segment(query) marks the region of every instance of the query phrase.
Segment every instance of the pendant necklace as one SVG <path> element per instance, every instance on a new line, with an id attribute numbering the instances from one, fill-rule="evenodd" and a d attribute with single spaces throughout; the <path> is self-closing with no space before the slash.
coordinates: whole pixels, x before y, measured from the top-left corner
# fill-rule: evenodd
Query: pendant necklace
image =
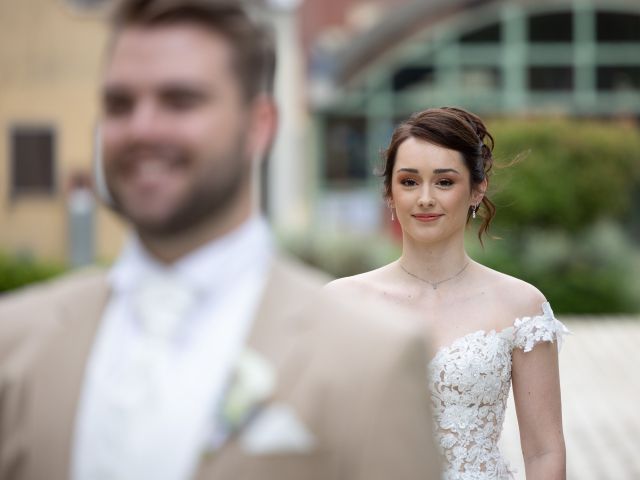
<path id="1" fill-rule="evenodd" d="M 438 286 L 441 284 L 454 279 L 462 274 L 468 266 L 470 262 L 467 262 L 457 273 L 450 277 L 436 282 L 432 282 L 428 280 L 422 278 L 414 274 L 409 271 L 400 263 L 399 264 L 402 269 L 409 275 L 421 281 L 430 285 L 434 289 L 432 290 L 437 290 Z"/>

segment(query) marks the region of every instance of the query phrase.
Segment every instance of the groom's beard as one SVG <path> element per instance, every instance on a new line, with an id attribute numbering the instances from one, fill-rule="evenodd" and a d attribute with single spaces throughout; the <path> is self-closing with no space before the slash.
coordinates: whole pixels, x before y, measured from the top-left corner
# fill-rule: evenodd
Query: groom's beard
<path id="1" fill-rule="evenodd" d="M 251 161 L 244 152 L 244 133 L 231 151 L 206 158 L 199 159 L 195 158 L 183 149 L 167 145 L 155 145 L 133 146 L 118 152 L 114 157 L 105 162 L 105 176 L 107 188 L 112 200 L 110 207 L 130 222 L 140 234 L 158 237 L 181 235 L 206 222 L 210 223 L 221 217 L 236 204 L 249 189 L 251 178 Z M 175 198 L 167 200 L 163 192 L 158 192 L 158 203 L 169 201 L 168 205 L 163 206 L 160 213 L 146 211 L 135 204 L 136 191 L 133 195 L 127 195 L 131 186 L 127 186 L 128 176 L 136 174 L 135 170 L 143 159 L 151 159 L 167 170 L 166 175 L 179 175 L 184 184 L 182 190 Z"/>

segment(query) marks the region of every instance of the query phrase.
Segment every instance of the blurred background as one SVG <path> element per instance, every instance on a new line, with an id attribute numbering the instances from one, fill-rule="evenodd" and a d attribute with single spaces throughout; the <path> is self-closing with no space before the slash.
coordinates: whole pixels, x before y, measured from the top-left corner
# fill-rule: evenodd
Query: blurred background
<path id="1" fill-rule="evenodd" d="M 279 136 L 269 163 L 264 168 L 263 205 L 282 245 L 305 261 L 339 277 L 359 273 L 393 261 L 400 253 L 400 226 L 391 222 L 381 195 L 381 182 L 373 173 L 395 125 L 414 111 L 429 107 L 450 105 L 468 108 L 486 119 L 496 140 L 496 165 L 490 194 L 499 209 L 489 238 L 481 248 L 471 225 L 468 242 L 470 254 L 483 263 L 533 283 L 543 291 L 559 315 L 584 336 L 567 341 L 567 362 L 563 369 L 568 399 L 586 407 L 578 417 L 571 405 L 566 421 L 570 478 L 640 478 L 640 459 L 620 445 L 640 445 L 640 419 L 635 410 L 621 408 L 640 396 L 637 346 L 640 305 L 640 0 L 254 0 L 248 3 L 253 12 L 274 25 L 278 48 L 277 94 L 282 114 Z M 111 0 L 0 0 L 0 293 L 90 263 L 108 264 L 117 254 L 126 235 L 125 227 L 94 198 L 93 141 L 98 109 L 97 89 L 106 33 L 103 18 Z M 619 411 L 624 428 L 608 431 L 611 409 Z M 591 361 L 595 366 L 587 377 L 575 373 Z M 602 393 L 602 382 L 625 388 Z M 610 452 L 610 467 L 602 467 L 603 451 Z M 618 355 L 599 354 L 605 344 Z M 587 407 L 594 394 L 599 407 Z"/>
<path id="2" fill-rule="evenodd" d="M 391 222 L 381 196 L 380 179 L 373 174 L 396 123 L 418 109 L 454 104 L 472 110 L 487 120 L 498 144 L 491 194 L 499 209 L 490 238 L 483 249 L 470 228 L 468 246 L 474 258 L 538 285 L 560 313 L 634 313 L 640 309 L 640 1 L 582 0 L 551 1 L 375 0 L 252 0 L 250 8 L 275 26 L 279 53 L 277 91 L 282 112 L 280 133 L 264 176 L 264 207 L 284 246 L 308 262 L 338 277 L 358 273 L 392 261 L 399 253 L 400 228 Z M 79 265 L 110 262 L 118 252 L 124 236 L 123 225 L 93 198 L 93 138 L 97 115 L 97 88 L 106 34 L 103 18 L 111 0 L 0 0 L 0 291 Z"/>

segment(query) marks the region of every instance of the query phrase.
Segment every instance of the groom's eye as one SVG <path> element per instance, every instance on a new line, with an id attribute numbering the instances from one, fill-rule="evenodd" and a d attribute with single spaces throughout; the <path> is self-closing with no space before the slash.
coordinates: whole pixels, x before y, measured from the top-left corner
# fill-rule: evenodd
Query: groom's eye
<path id="1" fill-rule="evenodd" d="M 199 90 L 188 88 L 172 88 L 162 92 L 162 101 L 169 109 L 179 111 L 189 110 L 196 107 L 201 104 L 206 100 L 207 96 L 206 94 Z"/>
<path id="2" fill-rule="evenodd" d="M 103 105 L 104 113 L 109 116 L 121 116 L 125 115 L 131 111 L 134 105 L 134 101 L 131 96 L 121 92 L 107 92 L 103 98 Z"/>

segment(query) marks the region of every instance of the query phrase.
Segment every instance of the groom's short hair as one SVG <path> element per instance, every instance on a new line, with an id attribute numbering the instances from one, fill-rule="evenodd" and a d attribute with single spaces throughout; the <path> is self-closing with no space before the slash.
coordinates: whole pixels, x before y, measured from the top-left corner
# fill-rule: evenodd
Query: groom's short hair
<path id="1" fill-rule="evenodd" d="M 171 24 L 190 23 L 198 25 L 226 38 L 233 50 L 234 69 L 241 84 L 247 100 L 251 100 L 261 93 L 272 94 L 276 59 L 272 32 L 264 25 L 252 19 L 239 0 L 121 0 L 116 4 L 112 16 L 112 25 L 115 35 L 124 28 L 131 26 L 151 27 Z"/>

